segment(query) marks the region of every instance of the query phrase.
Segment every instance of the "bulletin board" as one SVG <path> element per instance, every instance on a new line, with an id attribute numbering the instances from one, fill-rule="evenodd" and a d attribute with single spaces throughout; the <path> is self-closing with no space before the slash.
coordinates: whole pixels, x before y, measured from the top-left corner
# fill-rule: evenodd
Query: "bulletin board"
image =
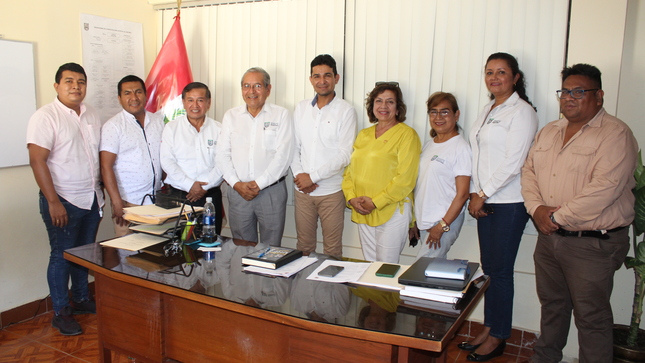
<path id="1" fill-rule="evenodd" d="M 7 167 L 24 165 L 28 164 L 28 152 L 26 146 L 26 132 L 29 119 L 36 110 L 36 100 L 34 54 L 33 43 L 16 41 L 0 40 L 0 151 L 0 167 Z"/>

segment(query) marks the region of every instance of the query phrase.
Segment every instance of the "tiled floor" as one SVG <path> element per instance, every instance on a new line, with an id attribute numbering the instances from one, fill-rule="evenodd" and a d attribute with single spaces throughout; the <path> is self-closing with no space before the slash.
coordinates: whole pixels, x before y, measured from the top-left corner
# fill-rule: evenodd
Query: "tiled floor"
<path id="1" fill-rule="evenodd" d="M 0 331 L 0 363 L 15 362 L 28 362 L 32 363 L 41 362 L 71 363 L 98 362 L 97 323 L 96 315 L 75 315 L 84 330 L 83 334 L 75 336 L 61 336 L 55 328 L 51 327 L 52 313 L 48 312 L 37 316 L 28 321 L 6 327 Z M 488 362 L 494 363 L 511 363 L 521 362 L 532 354 L 533 337 L 525 333 L 514 331 L 514 335 L 507 342 L 507 347 L 504 355 Z M 467 362 L 466 357 L 469 353 L 460 350 L 455 346 L 459 342 L 470 339 L 467 336 L 475 334 L 479 324 L 466 322 L 460 332 L 464 335 L 457 336 L 449 346 L 447 351 L 448 357 L 447 362 L 452 363 Z M 113 353 L 113 362 L 122 363 L 129 363 L 134 362 L 126 356 Z"/>
<path id="2" fill-rule="evenodd" d="M 96 315 L 91 314 L 75 316 L 84 330 L 83 334 L 75 336 L 62 336 L 51 324 L 53 313 L 49 312 L 37 316 L 28 321 L 6 327 L 0 331 L 0 362 L 21 362 L 74 363 L 99 362 Z M 124 363 L 132 362 L 128 357 L 118 354 L 113 354 L 113 362 Z"/>

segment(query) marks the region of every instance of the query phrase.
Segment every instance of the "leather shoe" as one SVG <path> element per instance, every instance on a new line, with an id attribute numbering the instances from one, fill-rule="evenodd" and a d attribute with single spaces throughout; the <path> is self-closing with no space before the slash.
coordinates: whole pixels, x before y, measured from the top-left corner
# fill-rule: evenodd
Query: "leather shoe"
<path id="1" fill-rule="evenodd" d="M 491 359 L 502 355 L 505 349 L 506 343 L 505 341 L 502 341 L 495 349 L 488 354 L 480 354 L 473 352 L 468 355 L 467 358 L 468 361 L 481 362 L 485 362 Z"/>
<path id="2" fill-rule="evenodd" d="M 473 345 L 468 342 L 465 341 L 460 343 L 457 346 L 459 349 L 467 351 L 473 351 L 477 349 L 481 344 Z"/>

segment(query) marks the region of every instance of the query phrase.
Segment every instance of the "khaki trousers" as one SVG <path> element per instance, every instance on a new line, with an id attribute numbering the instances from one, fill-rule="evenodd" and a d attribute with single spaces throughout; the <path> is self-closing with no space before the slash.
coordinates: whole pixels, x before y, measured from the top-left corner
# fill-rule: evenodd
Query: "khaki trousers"
<path id="1" fill-rule="evenodd" d="M 297 235 L 297 249 L 302 251 L 306 254 L 316 251 L 318 218 L 322 228 L 323 242 L 323 253 L 327 255 L 338 257 L 342 257 L 342 235 L 344 227 L 344 223 L 345 199 L 342 191 L 323 196 L 312 196 L 301 192 L 295 191 L 295 219 Z"/>

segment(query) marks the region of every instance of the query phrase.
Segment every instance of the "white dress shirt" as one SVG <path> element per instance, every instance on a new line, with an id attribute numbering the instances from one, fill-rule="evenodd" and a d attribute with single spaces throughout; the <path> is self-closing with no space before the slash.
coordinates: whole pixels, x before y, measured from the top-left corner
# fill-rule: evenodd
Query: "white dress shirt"
<path id="1" fill-rule="evenodd" d="M 53 102 L 42 107 L 33 114 L 29 121 L 26 140 L 27 144 L 33 144 L 46 149 L 50 151 L 47 163 L 56 193 L 75 206 L 82 209 L 91 210 L 95 194 L 100 208 L 104 205 L 103 194 L 99 186 L 100 174 L 99 157 L 98 153 L 99 147 L 101 124 L 98 112 L 89 105 L 81 104 L 80 115 L 62 103 L 56 98 Z"/>
<path id="2" fill-rule="evenodd" d="M 312 181 L 319 186 L 309 195 L 314 196 L 322 196 L 332 194 L 341 190 L 344 169 L 349 163 L 356 134 L 356 112 L 352 105 L 337 96 L 321 109 L 316 105 L 317 97 L 301 101 L 296 107 L 294 113 L 294 133 L 295 137 L 294 154 L 291 166 L 294 177 L 301 173 L 308 173 Z"/>
<path id="3" fill-rule="evenodd" d="M 221 126 L 222 124 L 206 116 L 204 123 L 198 132 L 185 115 L 177 118 L 166 125 L 163 131 L 161 150 L 161 165 L 167 176 L 164 182 L 187 193 L 196 181 L 206 182 L 209 184 L 201 186 L 205 191 L 221 184 L 222 180 L 222 174 L 216 164 L 215 158 L 217 144 L 220 138 Z"/>
<path id="4" fill-rule="evenodd" d="M 284 108 L 270 103 L 266 103 L 255 118 L 247 110 L 246 105 L 238 106 L 227 111 L 223 118 L 221 138 L 218 144 L 216 159 L 227 183 L 232 187 L 238 182 L 246 182 L 255 181 L 261 190 L 266 188 L 285 176 L 292 160 L 293 146 L 293 126 L 288 111 Z"/>
<path id="5" fill-rule="evenodd" d="M 520 98 L 517 93 L 513 93 L 504 103 L 491 110 L 494 100 L 487 104 L 478 117 L 471 131 L 469 139 L 473 155 L 473 171 L 471 181 L 471 193 L 477 193 L 480 189 L 488 196 L 487 203 L 512 203 L 523 202 L 520 181 L 520 172 L 537 131 L 538 123 L 537 115 L 532 106 Z"/>
<path id="6" fill-rule="evenodd" d="M 120 195 L 123 200 L 133 204 L 152 204 L 151 198 L 145 198 L 146 194 L 152 194 L 160 188 L 161 176 L 160 149 L 162 134 L 164 127 L 163 114 L 146 112 L 143 129 L 133 114 L 123 110 L 103 124 L 101 135 L 100 151 L 106 151 L 117 155 L 114 165 L 114 171 Z"/>

